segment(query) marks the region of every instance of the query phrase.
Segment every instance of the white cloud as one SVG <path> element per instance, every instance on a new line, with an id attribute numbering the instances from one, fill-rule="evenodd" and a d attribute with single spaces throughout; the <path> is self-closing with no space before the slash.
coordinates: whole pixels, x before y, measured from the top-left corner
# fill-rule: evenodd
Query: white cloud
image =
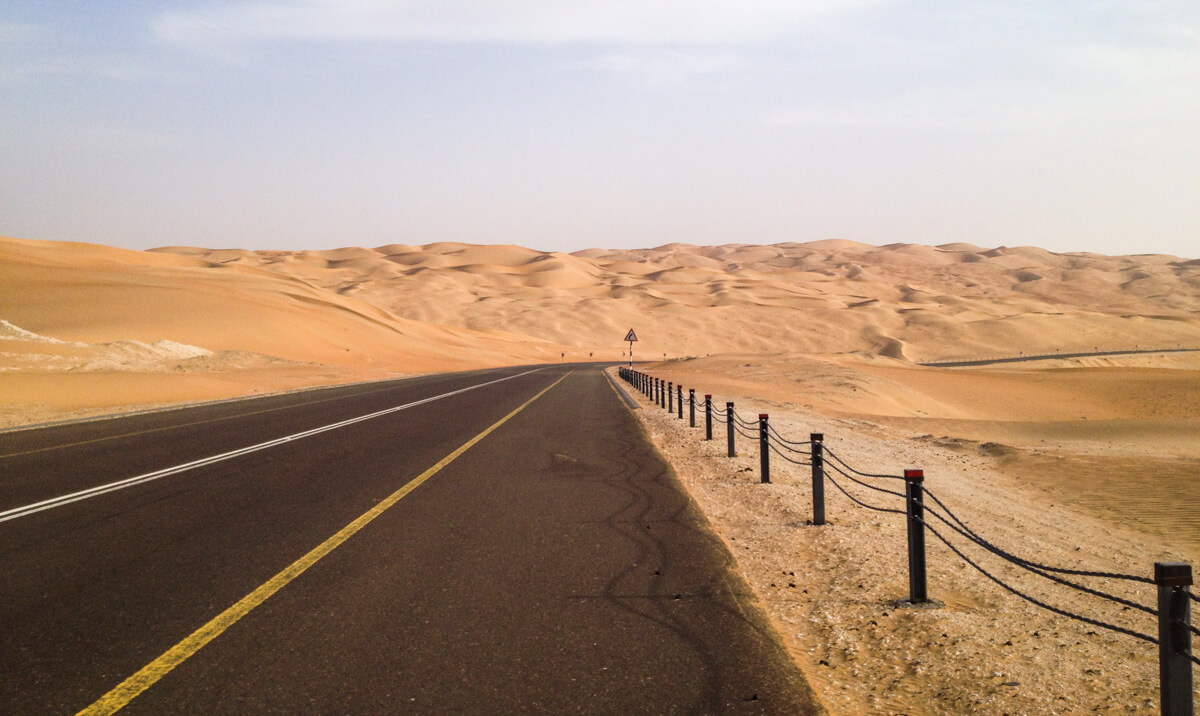
<path id="1" fill-rule="evenodd" d="M 893 0 L 725 0 L 609 0 L 605 2 L 578 0 L 460 0 L 453 2 L 434 0 L 280 0 L 162 14 L 152 25 L 156 37 L 164 41 L 190 45 L 276 39 L 318 41 L 378 40 L 462 43 L 609 43 L 632 44 L 684 43 L 740 43 L 779 35 L 813 19 L 884 4 Z"/>
<path id="2" fill-rule="evenodd" d="M 707 54 L 660 49 L 640 52 L 621 52 L 606 54 L 581 67 L 633 76 L 648 85 L 653 86 L 680 84 L 696 77 L 729 71 L 741 64 L 740 58 L 732 52 L 719 52 Z"/>
<path id="3" fill-rule="evenodd" d="M 1064 122 L 1070 111 L 1070 103 L 1064 96 L 1050 90 L 962 88 L 923 88 L 870 99 L 778 108 L 763 113 L 762 122 L 765 126 L 936 130 L 955 131 L 1023 131 Z"/>
<path id="4" fill-rule="evenodd" d="M 1092 44 L 1072 49 L 1067 57 L 1076 67 L 1114 79 L 1134 83 L 1172 81 L 1194 81 L 1200 78 L 1200 51 L 1175 47 L 1140 47 L 1110 44 L 1106 45 Z"/>
<path id="5" fill-rule="evenodd" d="M 20 41 L 34 37 L 36 34 L 36 29 L 33 25 L 0 22 L 0 46 L 14 44 Z"/>

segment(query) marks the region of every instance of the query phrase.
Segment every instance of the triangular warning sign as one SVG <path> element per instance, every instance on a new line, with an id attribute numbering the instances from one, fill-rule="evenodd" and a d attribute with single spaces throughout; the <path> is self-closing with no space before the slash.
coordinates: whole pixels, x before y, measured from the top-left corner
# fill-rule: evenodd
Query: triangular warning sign
<path id="1" fill-rule="evenodd" d="M 632 342 L 638 340 L 633 329 L 631 328 L 624 339 L 626 341 Z"/>

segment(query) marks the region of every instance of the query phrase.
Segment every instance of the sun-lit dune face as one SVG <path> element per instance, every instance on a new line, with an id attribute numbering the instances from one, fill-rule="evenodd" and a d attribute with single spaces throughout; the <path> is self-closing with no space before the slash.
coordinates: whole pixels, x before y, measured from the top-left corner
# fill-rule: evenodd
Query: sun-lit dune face
<path id="1" fill-rule="evenodd" d="M 182 372 L 283 364 L 357 375 L 420 372 L 574 358 L 621 360 L 630 347 L 621 340 L 632 326 L 641 340 L 633 348 L 638 359 L 714 354 L 843 355 L 907 362 L 946 358 L 1200 344 L 1200 261 L 1158 255 L 1122 256 L 1056 254 L 1032 247 L 983 248 L 970 244 L 873 246 L 840 240 L 770 245 L 696 246 L 679 242 L 646 249 L 593 249 L 569 254 L 505 245 L 476 245 L 452 242 L 296 251 L 168 247 L 145 253 L 92 245 L 2 239 L 0 243 L 0 318 L 16 328 L 63 343 L 34 343 L 10 336 L 4 347 L 6 373 L 28 370 L 38 354 L 44 368 L 133 371 L 165 366 Z M 208 358 L 142 354 L 129 347 L 163 345 L 164 341 L 209 352 Z"/>
<path id="2" fill-rule="evenodd" d="M 735 352 L 870 353 L 906 360 L 1146 346 L 1200 345 L 1200 268 L 1195 261 L 1157 255 L 1111 257 L 1091 254 L 1056 254 L 1034 247 L 983 248 L 966 242 L 932 246 L 895 244 L 879 247 L 840 239 L 807 243 L 707 246 L 676 243 L 636 250 L 594 249 L 568 254 L 542 252 L 515 246 L 483 246 L 457 243 L 297 252 L 244 252 L 167 249 L 159 250 L 220 265 L 257 266 L 373 305 L 397 316 L 446 326 L 505 331 L 591 351 L 614 351 L 630 326 L 638 327 L 641 355 L 671 356 Z"/>
<path id="3" fill-rule="evenodd" d="M 0 239 L 0 318 L 7 330 L 1 337 L 8 370 L 19 353 L 22 370 L 38 369 L 30 354 L 43 355 L 42 368 L 93 371 L 104 369 L 131 371 L 170 369 L 197 371 L 218 365 L 233 369 L 239 361 L 258 366 L 262 361 L 394 372 L 424 372 L 544 360 L 561 353 L 558 346 L 496 330 L 472 331 L 450 325 L 433 325 L 395 315 L 375 303 L 357 298 L 371 286 L 404 277 L 404 267 L 391 263 L 381 251 L 354 248 L 327 252 L 261 252 L 180 248 L 154 252 L 134 252 L 100 246 Z M 191 355 L 140 350 L 137 346 L 190 346 L 212 358 L 206 368 Z"/>

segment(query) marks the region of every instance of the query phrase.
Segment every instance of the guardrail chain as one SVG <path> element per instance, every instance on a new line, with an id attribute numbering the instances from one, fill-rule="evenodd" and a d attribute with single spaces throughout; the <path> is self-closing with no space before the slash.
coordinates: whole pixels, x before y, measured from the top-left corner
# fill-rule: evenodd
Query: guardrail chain
<path id="1" fill-rule="evenodd" d="M 704 394 L 705 440 L 711 440 L 713 422 L 726 424 L 728 457 L 735 457 L 735 434 L 759 443 L 760 483 L 770 483 L 770 454 L 791 464 L 812 467 L 813 526 L 826 525 L 824 487 L 826 480 L 855 506 L 880 513 L 904 515 L 908 530 L 909 598 L 899 601 L 910 604 L 937 604 L 927 595 L 924 535 L 927 530 L 956 556 L 987 579 L 1016 596 L 1051 613 L 1159 646 L 1161 714 L 1193 715 L 1192 664 L 1200 664 L 1191 651 L 1192 636 L 1200 636 L 1200 630 L 1191 624 L 1191 603 L 1200 601 L 1190 590 L 1193 572 L 1187 563 L 1155 562 L 1153 578 L 1105 571 L 1068 568 L 1043 564 L 1017 555 L 980 535 L 925 486 L 923 470 L 907 469 L 901 474 L 875 473 L 858 470 L 824 444 L 824 434 L 814 432 L 807 441 L 786 439 L 770 422 L 768 413 L 757 414 L 757 420 L 749 420 L 738 414 L 732 401 L 727 401 L 725 411 L 714 410 L 712 394 Z M 966 554 L 947 534 L 953 534 L 996 558 L 1051 583 L 1157 619 L 1157 637 L 1068 610 L 1016 588 Z M 1153 608 L 1078 581 L 1081 577 L 1154 586 L 1157 590 L 1157 604 Z M 664 408 L 674 413 L 671 394 L 673 385 L 630 368 L 621 367 L 620 376 Z M 852 493 L 852 484 L 903 502 L 903 508 L 873 504 Z M 904 492 L 867 481 L 902 481 L 906 486 Z M 695 389 L 689 389 L 690 427 L 695 427 Z M 679 385 L 677 418 L 682 419 L 683 388 Z"/>

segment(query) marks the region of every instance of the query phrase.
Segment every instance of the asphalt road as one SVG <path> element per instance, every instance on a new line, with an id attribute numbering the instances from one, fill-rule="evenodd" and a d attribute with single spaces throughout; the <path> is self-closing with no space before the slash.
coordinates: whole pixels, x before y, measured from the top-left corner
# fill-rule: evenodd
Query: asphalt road
<path id="1" fill-rule="evenodd" d="M 0 712 L 7 714 L 75 713 L 98 703 L 128 713 L 811 713 L 811 693 L 732 568 L 732 559 L 641 433 L 636 421 L 596 366 L 555 366 L 443 375 L 338 388 L 0 434 Z M 140 476 L 145 480 L 105 492 L 84 491 Z"/>

